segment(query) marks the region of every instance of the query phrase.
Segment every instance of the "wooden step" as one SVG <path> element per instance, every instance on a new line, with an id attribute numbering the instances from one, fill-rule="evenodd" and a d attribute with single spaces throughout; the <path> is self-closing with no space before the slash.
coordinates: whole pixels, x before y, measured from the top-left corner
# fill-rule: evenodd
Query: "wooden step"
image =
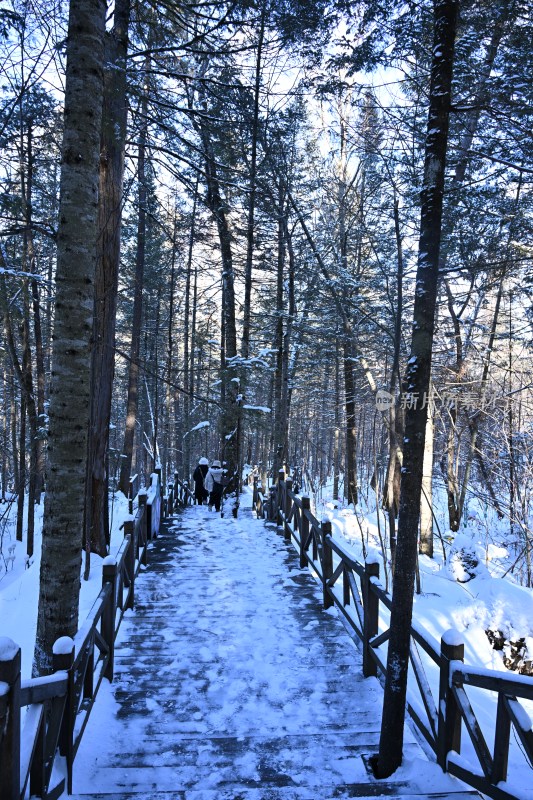
<path id="1" fill-rule="evenodd" d="M 362 677 L 361 656 L 336 615 L 322 609 L 320 588 L 306 570 L 300 570 L 297 555 L 276 532 L 257 522 L 257 535 L 250 536 L 231 522 L 191 510 L 164 527 L 161 536 L 150 546 L 149 568 L 136 583 L 136 610 L 125 618 L 116 641 L 114 684 L 103 686 L 107 710 L 90 718 L 74 767 L 74 800 L 337 800 L 384 797 L 420 800 L 443 797 L 462 800 L 478 796 L 432 765 L 434 782 L 400 770 L 397 777 L 377 782 L 368 764 L 379 747 L 382 689 L 377 679 Z M 406 761 L 424 764 L 424 757 L 410 730 L 406 728 L 404 752 Z M 238 554 L 239 573 L 228 570 L 226 557 L 229 549 Z M 259 573 L 245 569 L 252 559 L 263 566 Z M 448 790 L 431 793 L 432 785 Z M 291 642 L 291 653 L 279 644 Z"/>

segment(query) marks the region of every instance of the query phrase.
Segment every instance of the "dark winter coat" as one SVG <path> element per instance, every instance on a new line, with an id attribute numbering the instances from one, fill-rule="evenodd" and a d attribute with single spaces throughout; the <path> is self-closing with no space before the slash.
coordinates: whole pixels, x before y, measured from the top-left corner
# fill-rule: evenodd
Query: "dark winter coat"
<path id="1" fill-rule="evenodd" d="M 195 498 L 200 505 L 208 497 L 208 493 L 204 487 L 204 483 L 205 477 L 208 471 L 208 464 L 198 464 L 193 474 L 193 478 L 195 486 L 194 490 Z"/>

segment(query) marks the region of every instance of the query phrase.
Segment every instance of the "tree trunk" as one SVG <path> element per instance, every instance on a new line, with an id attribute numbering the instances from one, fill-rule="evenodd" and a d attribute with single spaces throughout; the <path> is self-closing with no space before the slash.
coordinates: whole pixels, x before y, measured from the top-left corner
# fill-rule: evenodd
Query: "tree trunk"
<path id="1" fill-rule="evenodd" d="M 341 380 L 340 369 L 339 348 L 337 343 L 335 350 L 335 400 L 334 423 L 333 465 L 333 500 L 339 500 L 339 484 L 341 457 L 340 439 L 341 421 L 341 414 L 340 412 L 342 400 L 341 393 Z"/>
<path id="2" fill-rule="evenodd" d="M 109 472 L 108 467 L 109 435 L 115 352 L 115 335 L 120 251 L 125 139 L 127 115 L 126 94 L 126 62 L 130 0 L 115 0 L 113 30 L 105 37 L 105 65 L 99 185 L 98 254 L 95 283 L 95 305 L 91 381 L 91 401 L 88 452 L 88 477 L 86 486 L 84 539 L 87 554 L 85 578 L 89 578 L 89 555 L 91 551 L 103 557 L 107 554 L 110 539 L 108 505 Z"/>
<path id="3" fill-rule="evenodd" d="M 19 404 L 17 400 L 16 384 L 13 373 L 10 373 L 10 430 L 12 455 L 13 473 L 15 492 L 18 494 L 21 481 L 19 471 L 19 448 L 17 438 L 17 425 Z"/>
<path id="4" fill-rule="evenodd" d="M 4 324 L 5 336 L 14 372 L 21 391 L 20 432 L 20 449 L 17 469 L 14 475 L 18 475 L 17 486 L 18 501 L 17 506 L 17 540 L 22 542 L 22 537 L 26 487 L 28 488 L 27 543 L 27 556 L 32 557 L 33 549 L 37 476 L 38 454 L 41 440 L 38 435 L 38 421 L 33 384 L 32 361 L 30 342 L 29 298 L 27 281 L 23 280 L 23 314 L 19 329 L 22 352 L 22 362 L 19 361 L 12 324 L 5 276 L 2 276 L 1 289 L 2 304 L 4 311 Z M 26 457 L 26 415 L 29 423 L 30 458 L 28 472 Z M 0 263 L 5 270 L 7 266 L 2 252 L 0 250 Z"/>
<path id="5" fill-rule="evenodd" d="M 177 225 L 177 207 L 174 211 L 172 242 L 172 251 L 170 277 L 168 291 L 168 313 L 166 359 L 164 374 L 164 387 L 165 393 L 162 423 L 163 430 L 162 445 L 162 478 L 163 486 L 167 485 L 169 477 L 172 473 L 170 469 L 170 450 L 171 430 L 170 425 L 172 404 L 172 386 L 174 347 L 174 329 L 176 277 Z M 187 386 L 187 370 L 188 358 L 184 358 L 184 385 Z M 184 335 L 184 347 L 187 354 L 188 336 Z M 187 304 L 188 290 L 186 286 L 186 307 L 185 318 L 187 321 Z M 183 476 L 188 477 L 188 473 Z"/>
<path id="6" fill-rule="evenodd" d="M 35 506 L 37 495 L 40 499 L 44 477 L 44 461 L 43 438 L 39 433 L 39 414 L 44 415 L 44 364 L 42 350 L 42 339 L 40 335 L 40 321 L 38 297 L 35 303 L 36 281 L 31 281 L 33 289 L 34 328 L 36 344 L 35 361 L 37 372 L 37 392 L 34 387 L 30 332 L 30 306 L 29 287 L 26 281 L 24 286 L 23 319 L 21 336 L 23 348 L 22 363 L 30 437 L 30 451 L 28 493 L 27 554 L 29 558 L 33 557 L 35 521 Z M 34 166 L 33 141 L 33 129 L 30 121 L 26 135 L 26 149 L 27 171 L 26 180 L 22 177 L 22 195 L 24 199 L 26 228 L 24 235 L 24 254 L 23 269 L 33 273 L 35 269 L 35 254 L 32 231 L 33 186 Z"/>
<path id="7" fill-rule="evenodd" d="M 59 636 L 74 636 L 77 630 L 78 618 L 83 517 L 83 492 L 87 471 L 87 438 L 89 418 L 92 321 L 93 316 L 98 204 L 98 173 L 103 87 L 104 40 L 106 3 L 102 0 L 70 0 L 65 96 L 64 127 L 60 191 L 60 209 L 57 242 L 56 301 L 50 396 L 47 482 L 45 499 L 37 633 L 34 661 L 35 670 L 41 675 L 50 671 L 53 645 Z"/>
<path id="8" fill-rule="evenodd" d="M 26 282 L 24 290 L 23 312 L 24 316 L 21 328 L 22 350 L 22 368 L 24 385 L 26 389 L 25 394 L 25 405 L 28 416 L 30 441 L 29 446 L 28 499 L 27 526 L 27 541 L 26 552 L 29 559 L 33 556 L 34 546 L 35 520 L 35 505 L 37 478 L 38 452 L 39 445 L 37 411 L 33 386 L 32 357 L 30 342 L 30 324 L 28 287 Z M 23 442 L 21 437 L 21 447 Z"/>
<path id="9" fill-rule="evenodd" d="M 286 252 L 285 243 L 285 227 L 283 223 L 284 203 L 284 196 L 283 189 L 280 183 L 277 207 L 278 221 L 276 300 L 276 316 L 274 336 L 274 348 L 276 355 L 273 390 L 274 418 L 272 457 L 273 457 L 273 476 L 277 476 L 279 472 L 284 466 L 287 458 L 286 445 L 286 427 L 287 421 L 284 417 L 283 410 L 283 368 L 284 322 L 283 318 L 284 310 L 284 293 L 285 259 Z"/>
<path id="10" fill-rule="evenodd" d="M 27 477 L 26 460 L 26 435 L 27 427 L 26 423 L 27 411 L 27 404 L 24 394 L 21 398 L 19 441 L 18 451 L 19 455 L 18 466 L 18 473 L 19 479 L 18 483 L 17 502 L 16 537 L 16 541 L 23 542 L 23 527 L 24 517 L 25 497 Z"/>
<path id="11" fill-rule="evenodd" d="M 504 31 L 510 20 L 512 3 L 505 0 L 497 8 L 498 19 L 493 26 L 491 37 L 484 62 L 479 71 L 479 80 L 471 105 L 472 109 L 466 116 L 463 135 L 460 141 L 454 174 L 451 180 L 451 191 L 458 191 L 464 181 L 467 168 L 471 158 L 470 152 L 472 143 L 477 130 L 482 109 L 490 101 L 488 84 Z M 457 418 L 457 408 L 453 407 L 449 411 L 449 422 L 447 434 L 447 493 L 449 524 L 451 530 L 455 532 L 459 530 L 462 511 L 460 507 L 459 486 L 456 464 L 455 442 Z M 447 280 L 444 282 L 451 319 L 454 329 L 454 337 L 456 349 L 456 360 L 452 370 L 457 381 L 461 379 L 465 354 L 463 348 L 460 315 L 455 312 L 454 299 Z M 455 224 L 455 215 L 449 215 L 445 227 L 443 239 L 445 244 L 450 238 Z M 447 250 L 445 245 L 441 250 L 440 259 L 440 271 L 445 272 L 447 261 Z M 462 303 L 462 309 L 466 309 L 466 302 Z"/>
<path id="12" fill-rule="evenodd" d="M 395 197 L 394 208 L 394 215 L 397 261 L 397 272 L 396 276 L 397 292 L 397 304 L 395 314 L 393 356 L 389 386 L 389 391 L 393 398 L 389 413 L 389 423 L 388 427 L 389 441 L 389 454 L 386 477 L 384 485 L 383 507 L 388 511 L 392 566 L 394 570 L 396 541 L 396 518 L 398 513 L 401 479 L 403 428 L 404 418 L 400 403 L 394 400 L 396 386 L 401 384 L 400 373 L 400 357 L 402 333 L 403 301 L 403 251 L 399 217 L 398 201 Z"/>
<path id="13" fill-rule="evenodd" d="M 254 245 L 254 223 L 256 196 L 257 153 L 258 135 L 260 86 L 261 87 L 262 53 L 265 25 L 266 2 L 263 2 L 262 6 L 257 47 L 254 94 L 254 105 L 251 135 L 252 139 L 251 146 L 250 183 L 248 205 L 247 236 L 247 247 L 245 269 L 245 278 L 241 354 L 244 359 L 249 358 L 250 341 L 252 273 Z"/>
<path id="14" fill-rule="evenodd" d="M 8 379 L 8 373 L 7 358 L 4 362 L 5 365 L 2 377 L 2 397 L 5 398 L 0 411 L 2 422 L 2 432 L 1 437 L 2 439 L 0 461 L 0 479 L 1 483 L 0 498 L 0 503 L 6 502 L 6 491 L 8 476 L 8 456 L 9 438 L 8 401 L 9 394 L 8 391 L 9 384 Z"/>
<path id="15" fill-rule="evenodd" d="M 44 348 L 42 332 L 40 300 L 38 282 L 32 279 L 31 284 L 33 311 L 35 348 L 35 360 L 37 395 L 37 452 L 35 498 L 36 505 L 40 503 L 44 485 L 45 461 L 45 449 L 44 445 L 45 437 L 44 431 L 46 426 L 45 417 L 45 365 Z"/>
<path id="16" fill-rule="evenodd" d="M 147 87 L 142 98 L 142 110 L 141 117 L 143 121 L 139 137 L 138 150 L 138 212 L 133 313 L 131 338 L 126 420 L 119 481 L 119 489 L 127 496 L 132 469 L 135 433 L 138 411 L 138 389 L 140 367 L 139 363 L 142 316 L 143 310 L 143 293 L 145 258 L 146 230 L 146 209 L 147 195 L 145 171 L 146 167 L 147 119 Z"/>
<path id="17" fill-rule="evenodd" d="M 184 346 L 184 356 L 183 383 L 186 393 L 183 397 L 183 423 L 185 435 L 183 442 L 183 477 L 189 481 L 191 474 L 191 452 L 189 431 L 190 427 L 190 413 L 193 377 L 193 363 L 192 365 L 194 329 L 191 336 L 190 310 L 191 306 L 191 287 L 193 254 L 196 223 L 196 213 L 198 194 L 198 181 L 195 187 L 189 237 L 186 276 L 183 338 Z M 193 317 L 195 322 L 196 309 L 194 305 L 193 310 Z M 194 304 L 197 299 L 193 298 Z"/>
<path id="18" fill-rule="evenodd" d="M 423 462 L 422 492 L 421 497 L 420 538 L 419 552 L 433 559 L 433 502 L 432 487 L 433 467 L 434 445 L 434 410 L 432 401 L 430 398 L 427 416 Z"/>
<path id="19" fill-rule="evenodd" d="M 357 431 L 354 376 L 353 371 L 353 356 L 349 341 L 345 338 L 343 346 L 344 350 L 343 367 L 344 373 L 346 419 L 346 454 L 345 477 L 345 498 L 349 504 L 357 505 L 358 500 L 357 477 Z"/>
<path id="20" fill-rule="evenodd" d="M 222 458 L 226 463 L 228 481 L 227 491 L 239 492 L 240 484 L 238 476 L 239 466 L 240 443 L 238 434 L 240 413 L 239 400 L 240 395 L 238 371 L 235 362 L 237 355 L 237 341 L 235 309 L 234 271 L 230 232 L 228 222 L 226 204 L 221 195 L 215 157 L 211 142 L 210 133 L 206 123 L 202 119 L 200 126 L 205 162 L 205 174 L 207 185 L 207 202 L 217 225 L 222 261 L 222 315 L 223 339 L 222 392 L 221 437 L 223 450 Z"/>
<path id="21" fill-rule="evenodd" d="M 428 404 L 422 400 L 429 396 L 440 248 L 445 167 L 448 133 L 454 46 L 458 6 L 457 0 L 436 0 L 434 7 L 434 41 L 431 72 L 430 94 L 421 211 L 420 233 L 410 358 L 408 363 L 406 385 L 408 395 L 413 401 L 406 410 L 404 453 L 400 501 L 396 563 L 393 579 L 393 603 L 391 613 L 387 668 L 379 751 L 376 761 L 376 772 L 379 777 L 387 777 L 399 767 L 402 761 L 403 738 L 413 599 L 417 561 L 417 547 L 425 438 Z"/>

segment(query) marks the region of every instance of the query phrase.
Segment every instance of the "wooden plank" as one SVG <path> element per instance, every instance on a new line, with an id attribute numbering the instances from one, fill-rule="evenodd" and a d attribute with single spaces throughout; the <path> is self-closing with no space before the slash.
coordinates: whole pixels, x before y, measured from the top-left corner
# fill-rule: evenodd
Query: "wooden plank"
<path id="1" fill-rule="evenodd" d="M 337 800 L 351 800 L 356 797 L 362 800 L 374 800 L 378 797 L 388 797 L 392 800 L 448 800 L 479 800 L 479 795 L 476 791 L 460 790 L 443 793 L 411 793 L 407 790 L 400 791 L 398 785 L 392 785 L 388 782 L 383 784 L 382 793 L 376 793 L 376 789 L 365 784 L 346 786 L 341 793 L 327 795 L 328 799 L 333 797 Z M 317 800 L 318 792 L 311 792 L 305 787 L 295 787 L 268 787 L 266 796 L 261 789 L 245 787 L 240 788 L 237 798 L 232 790 L 213 790 L 209 788 L 201 788 L 201 800 Z M 106 800 L 146 800 L 146 794 L 144 788 L 138 791 L 131 789 L 126 791 L 107 793 L 93 792 L 89 795 L 73 794 L 69 800 Z M 175 789 L 168 791 L 164 789 L 155 789 L 149 792 L 149 800 L 192 800 L 189 790 Z"/>
<path id="2" fill-rule="evenodd" d="M 494 800 L 517 800 L 516 795 L 510 793 L 501 788 L 490 783 L 490 781 L 482 776 L 469 770 L 462 764 L 457 762 L 450 756 L 448 759 L 448 770 L 450 774 L 455 776 Z"/>
<path id="3" fill-rule="evenodd" d="M 413 791 L 407 780 L 376 781 L 369 770 L 368 757 L 378 749 L 380 730 L 380 684 L 364 680 L 360 667 L 361 657 L 335 614 L 325 614 L 320 608 L 321 593 L 307 567 L 299 570 L 299 553 L 265 526 L 251 542 L 229 532 L 230 522 L 214 531 L 190 528 L 183 532 L 174 524 L 169 536 L 164 530 L 151 551 L 152 568 L 137 582 L 135 621 L 122 627 L 116 640 L 114 698 L 122 721 L 135 727 L 135 736 L 121 738 L 100 714 L 93 716 L 99 732 L 84 739 L 101 742 L 94 774 L 88 768 L 83 739 L 75 761 L 83 764 L 79 779 L 75 768 L 74 798 L 106 796 L 185 800 L 201 794 L 203 800 L 343 800 L 350 797 L 389 797 L 424 800 L 424 791 Z M 243 547 L 242 560 L 259 556 L 250 550 L 255 541 L 262 556 L 274 554 L 285 573 L 276 571 L 274 562 L 266 564 L 265 577 L 285 593 L 283 601 L 270 594 L 266 581 L 257 587 L 245 570 L 232 582 L 231 592 L 212 592 L 220 569 L 222 584 L 227 583 L 226 547 Z M 260 680 L 261 658 L 270 656 L 257 644 L 265 640 L 265 618 L 272 633 L 292 625 L 295 649 L 289 653 L 276 651 L 277 636 L 272 636 L 272 665 Z M 340 608 L 345 624 L 353 626 L 359 593 L 354 576 L 355 602 Z M 406 728 L 406 758 L 422 757 L 419 746 Z M 182 640 L 188 652 L 193 648 L 202 658 L 180 659 Z M 200 623 L 191 612 L 191 603 L 202 601 Z M 464 800 L 474 794 L 457 790 L 444 796 Z M 330 589 L 337 604 L 342 586 Z M 323 545 L 314 535 L 318 554 Z M 372 653 L 373 660 L 380 665 L 379 655 Z M 174 590 L 179 577 L 180 593 Z"/>
<path id="4" fill-rule="evenodd" d="M 485 776 L 488 777 L 492 774 L 493 765 L 492 758 L 484 737 L 472 707 L 464 689 L 457 687 L 451 687 L 461 713 L 462 718 L 469 734 L 481 767 Z"/>
<path id="5" fill-rule="evenodd" d="M 359 592 L 359 588 L 357 584 L 354 576 L 351 570 L 348 574 L 347 578 L 351 591 L 353 603 L 355 609 L 357 613 L 361 630 L 362 632 L 364 617 L 364 611 Z M 361 632 L 361 641 L 363 637 Z"/>
<path id="6" fill-rule="evenodd" d="M 412 642 L 410 649 L 410 657 L 413 670 L 420 694 L 426 713 L 428 722 L 429 722 L 434 741 L 436 741 L 437 735 L 438 716 L 436 707 L 428 680 L 427 679 L 422 662 L 415 648 L 415 646 Z"/>
<path id="7" fill-rule="evenodd" d="M 21 690 L 21 706 L 28 706 L 32 704 L 41 703 L 52 698 L 64 696 L 67 690 L 68 680 L 67 673 L 63 671 L 58 671 L 51 675 L 38 678 L 29 679 L 22 681 Z"/>
<path id="8" fill-rule="evenodd" d="M 328 580 L 328 586 L 332 587 L 343 573 L 345 569 L 341 561 L 334 570 L 332 575 Z"/>
<path id="9" fill-rule="evenodd" d="M 24 796 L 30 774 L 30 769 L 36 746 L 40 727 L 43 721 L 44 711 L 44 705 L 41 703 L 30 705 L 27 709 L 21 734 L 20 775 L 20 779 L 21 795 Z"/>
<path id="10" fill-rule="evenodd" d="M 515 730 L 521 741 L 530 763 L 533 762 L 533 731 L 531 727 L 531 719 L 528 713 L 516 698 L 511 698 L 504 695 L 504 702 L 506 706 L 509 717 L 513 723 Z M 526 725 L 529 718 L 529 729 Z"/>
<path id="11" fill-rule="evenodd" d="M 453 680 L 456 685 L 465 684 L 512 696 L 521 697 L 526 699 L 533 700 L 533 682 L 529 676 L 515 675 L 511 676 L 502 672 L 488 672 L 485 670 L 478 670 L 474 667 L 461 664 L 460 668 L 455 669 L 453 675 Z"/>

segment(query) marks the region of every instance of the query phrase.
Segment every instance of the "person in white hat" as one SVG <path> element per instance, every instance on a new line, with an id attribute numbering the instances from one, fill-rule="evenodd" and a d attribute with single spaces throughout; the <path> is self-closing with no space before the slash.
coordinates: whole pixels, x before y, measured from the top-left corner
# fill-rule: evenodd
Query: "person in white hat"
<path id="1" fill-rule="evenodd" d="M 214 505 L 216 512 L 220 511 L 223 488 L 223 471 L 220 460 L 214 460 L 211 466 L 208 470 L 204 480 L 204 487 L 209 493 L 209 509 L 210 511 Z"/>
<path id="2" fill-rule="evenodd" d="M 194 491 L 196 503 L 201 505 L 208 499 L 208 493 L 204 487 L 204 482 L 208 469 L 209 463 L 207 458 L 203 457 L 200 458 L 197 466 L 193 474 L 193 478 L 195 486 Z"/>

